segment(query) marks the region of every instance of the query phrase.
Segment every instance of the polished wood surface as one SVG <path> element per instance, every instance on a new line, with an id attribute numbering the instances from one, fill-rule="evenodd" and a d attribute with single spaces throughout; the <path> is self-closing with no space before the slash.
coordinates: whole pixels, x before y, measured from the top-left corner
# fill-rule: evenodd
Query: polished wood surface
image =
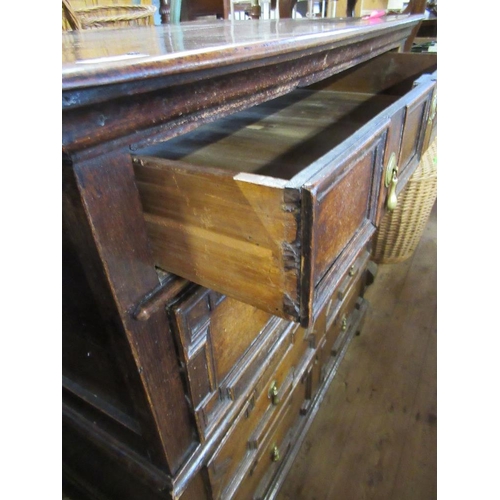
<path id="1" fill-rule="evenodd" d="M 262 60 L 264 58 L 310 50 L 317 52 L 327 47 L 380 37 L 389 32 L 403 31 L 401 41 L 422 16 L 389 16 L 381 19 L 369 20 L 356 19 L 350 20 L 321 19 L 311 20 L 307 19 L 263 20 L 253 23 L 242 21 L 189 22 L 176 25 L 167 25 L 121 30 L 103 30 L 64 33 L 62 43 L 62 83 L 64 91 L 102 84 L 123 83 L 191 72 L 217 67 L 220 71 L 237 63 Z M 71 107 L 79 103 L 68 99 L 62 107 Z"/>
<path id="2" fill-rule="evenodd" d="M 172 74 L 182 65 L 182 71 L 212 67 L 216 65 L 226 66 L 248 59 L 316 47 L 330 43 L 379 34 L 384 31 L 403 26 L 413 27 L 423 16 L 406 16 L 400 15 L 370 20 L 358 19 L 308 19 L 260 20 L 256 23 L 241 21 L 186 22 L 177 25 L 159 26 L 122 30 L 101 30 L 93 32 L 62 33 L 63 90 L 84 86 L 92 78 L 107 83 Z"/>

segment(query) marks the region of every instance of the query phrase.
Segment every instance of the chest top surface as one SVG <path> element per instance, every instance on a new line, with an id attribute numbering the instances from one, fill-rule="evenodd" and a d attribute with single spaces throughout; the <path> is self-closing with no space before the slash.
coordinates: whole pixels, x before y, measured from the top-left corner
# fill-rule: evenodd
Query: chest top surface
<path id="1" fill-rule="evenodd" d="M 415 25 L 423 16 L 394 15 L 376 19 L 347 18 L 343 19 L 296 19 L 245 21 L 228 21 L 218 20 L 122 29 L 90 30 L 62 33 L 62 88 L 66 91 L 101 85 L 116 84 L 213 68 L 226 68 L 245 62 L 298 53 L 332 44 L 348 45 Z"/>

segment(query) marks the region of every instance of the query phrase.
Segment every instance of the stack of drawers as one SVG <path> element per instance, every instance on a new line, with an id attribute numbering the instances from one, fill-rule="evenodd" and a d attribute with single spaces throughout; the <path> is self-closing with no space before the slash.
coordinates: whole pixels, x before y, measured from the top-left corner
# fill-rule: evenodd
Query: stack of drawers
<path id="1" fill-rule="evenodd" d="M 206 465 L 213 499 L 264 498 L 269 489 L 279 483 L 305 431 L 308 421 L 321 400 L 320 389 L 332 375 L 349 340 L 360 328 L 366 305 L 362 297 L 365 288 L 373 279 L 373 270 L 369 270 L 369 253 L 365 250 L 353 264 L 340 284 L 331 294 L 315 323 L 306 328 L 215 292 L 195 285 L 189 286 L 173 299 L 167 308 L 175 338 L 201 443 L 210 443 L 215 434 L 221 435 Z"/>

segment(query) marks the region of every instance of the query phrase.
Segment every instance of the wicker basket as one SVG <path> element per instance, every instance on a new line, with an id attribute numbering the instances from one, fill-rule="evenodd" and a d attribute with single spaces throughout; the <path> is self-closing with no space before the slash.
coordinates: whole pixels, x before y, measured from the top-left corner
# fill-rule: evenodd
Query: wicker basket
<path id="1" fill-rule="evenodd" d="M 411 257 L 419 242 L 426 225 L 437 196 L 437 137 L 424 154 L 419 165 L 409 180 L 405 189 L 399 196 L 398 203 L 394 211 L 384 216 L 374 239 L 373 261 L 384 264 L 401 262 Z"/>
<path id="2" fill-rule="evenodd" d="M 154 25 L 153 17 L 156 10 L 155 5 L 121 5 L 115 4 L 107 6 L 94 6 L 77 9 L 73 9 L 72 13 L 79 23 L 79 26 L 73 26 L 73 24 L 68 22 L 68 6 L 69 2 L 66 0 L 63 4 L 63 29 L 84 29 L 107 28 L 120 28 L 124 27 Z M 65 28 L 68 24 L 71 26 Z"/>

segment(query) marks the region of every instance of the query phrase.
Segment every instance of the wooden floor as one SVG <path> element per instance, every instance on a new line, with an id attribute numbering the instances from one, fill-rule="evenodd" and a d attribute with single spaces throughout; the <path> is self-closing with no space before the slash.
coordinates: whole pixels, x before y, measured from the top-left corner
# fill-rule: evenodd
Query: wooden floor
<path id="1" fill-rule="evenodd" d="M 334 380 L 308 433 L 278 497 L 281 500 L 430 500 L 436 498 L 437 468 L 436 449 L 437 415 L 436 385 L 437 335 L 436 260 L 437 252 L 436 229 L 437 206 L 434 206 L 424 234 L 413 256 L 403 263 L 379 266 L 377 279 L 365 295 L 371 306 L 360 336 L 354 338 Z"/>

